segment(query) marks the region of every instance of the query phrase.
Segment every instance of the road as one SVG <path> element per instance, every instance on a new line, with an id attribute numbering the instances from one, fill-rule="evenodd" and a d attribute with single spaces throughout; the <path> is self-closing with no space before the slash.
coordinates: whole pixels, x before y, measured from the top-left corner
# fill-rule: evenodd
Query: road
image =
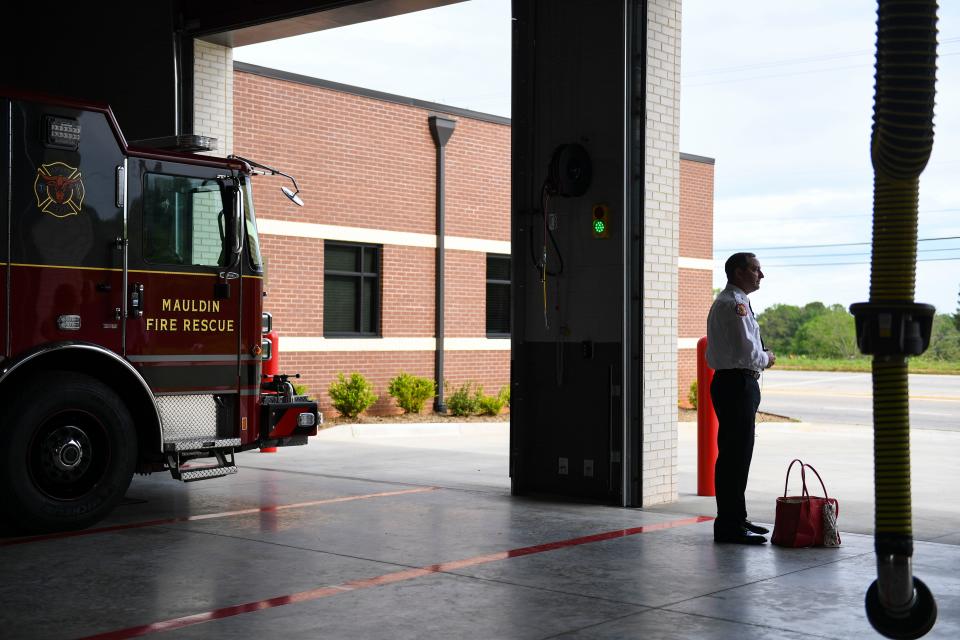
<path id="1" fill-rule="evenodd" d="M 778 370 L 774 368 L 764 373 L 761 382 L 762 399 L 760 410 L 799 419 L 805 422 L 862 425 L 872 425 L 872 386 L 870 373 L 852 373 Z M 910 408 L 911 429 L 924 429 L 960 431 L 960 376 L 934 375 L 909 375 Z"/>

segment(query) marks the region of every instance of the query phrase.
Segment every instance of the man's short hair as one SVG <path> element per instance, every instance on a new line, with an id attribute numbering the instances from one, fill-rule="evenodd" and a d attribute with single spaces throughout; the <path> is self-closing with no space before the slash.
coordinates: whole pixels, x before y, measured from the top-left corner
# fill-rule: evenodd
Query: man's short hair
<path id="1" fill-rule="evenodd" d="M 725 263 L 724 268 L 727 279 L 730 281 L 734 278 L 736 269 L 747 269 L 750 265 L 749 260 L 756 257 L 754 253 L 744 252 L 739 252 L 730 256 Z"/>

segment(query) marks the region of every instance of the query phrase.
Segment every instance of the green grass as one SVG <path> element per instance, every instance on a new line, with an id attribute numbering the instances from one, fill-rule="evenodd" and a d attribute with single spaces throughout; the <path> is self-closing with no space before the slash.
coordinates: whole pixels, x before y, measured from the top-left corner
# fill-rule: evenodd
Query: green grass
<path id="1" fill-rule="evenodd" d="M 775 369 L 789 370 L 839 371 L 846 372 L 871 372 L 871 357 L 861 357 L 850 359 L 831 359 L 789 355 L 778 357 L 775 365 Z M 909 363 L 909 373 L 924 374 L 945 374 L 960 375 L 960 362 L 951 361 L 928 360 L 921 358 L 910 358 Z"/>

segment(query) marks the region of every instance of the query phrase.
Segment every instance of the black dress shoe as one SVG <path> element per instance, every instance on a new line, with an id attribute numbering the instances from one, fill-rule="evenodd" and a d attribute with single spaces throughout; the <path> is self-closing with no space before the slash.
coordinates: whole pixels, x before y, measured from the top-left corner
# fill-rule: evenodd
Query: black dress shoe
<path id="1" fill-rule="evenodd" d="M 760 545 L 765 544 L 768 540 L 763 536 L 754 533 L 745 528 L 728 532 L 719 532 L 715 531 L 714 536 L 715 543 L 726 543 L 752 545 Z"/>
<path id="2" fill-rule="evenodd" d="M 744 521 L 744 528 L 749 531 L 756 534 L 764 535 L 769 533 L 769 529 L 762 526 L 756 525 L 749 521 Z"/>

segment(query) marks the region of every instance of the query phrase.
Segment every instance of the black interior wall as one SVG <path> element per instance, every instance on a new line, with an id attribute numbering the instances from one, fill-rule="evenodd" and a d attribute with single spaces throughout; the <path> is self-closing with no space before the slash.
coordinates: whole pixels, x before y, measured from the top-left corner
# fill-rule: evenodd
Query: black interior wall
<path id="1" fill-rule="evenodd" d="M 513 493 L 566 495 L 613 503 L 624 503 L 624 461 L 629 464 L 627 477 L 638 484 L 639 437 L 625 438 L 624 423 L 639 433 L 639 417 L 623 408 L 624 382 L 636 378 L 639 365 L 639 306 L 625 301 L 639 301 L 639 200 L 633 191 L 639 184 L 628 171 L 643 140 L 635 139 L 631 105 L 636 103 L 632 90 L 635 37 L 633 26 L 639 1 L 593 3 L 574 0 L 514 0 L 512 257 L 514 262 L 511 422 L 511 474 Z M 545 318 L 543 285 L 536 263 L 541 259 L 544 241 L 544 220 L 540 194 L 555 147 L 578 142 L 590 154 L 593 177 L 589 188 L 581 197 L 551 197 L 545 207 L 556 245 L 547 238 L 548 265 Z M 593 206 L 607 205 L 610 219 L 608 238 L 595 238 L 591 227 Z M 630 388 L 630 403 L 638 396 Z"/>
<path id="2" fill-rule="evenodd" d="M 2 24 L 0 82 L 4 86 L 58 96 L 110 104 L 127 140 L 170 135 L 175 132 L 175 95 L 173 41 L 174 26 L 170 0 L 139 3 L 18 3 L 7 7 Z"/>

